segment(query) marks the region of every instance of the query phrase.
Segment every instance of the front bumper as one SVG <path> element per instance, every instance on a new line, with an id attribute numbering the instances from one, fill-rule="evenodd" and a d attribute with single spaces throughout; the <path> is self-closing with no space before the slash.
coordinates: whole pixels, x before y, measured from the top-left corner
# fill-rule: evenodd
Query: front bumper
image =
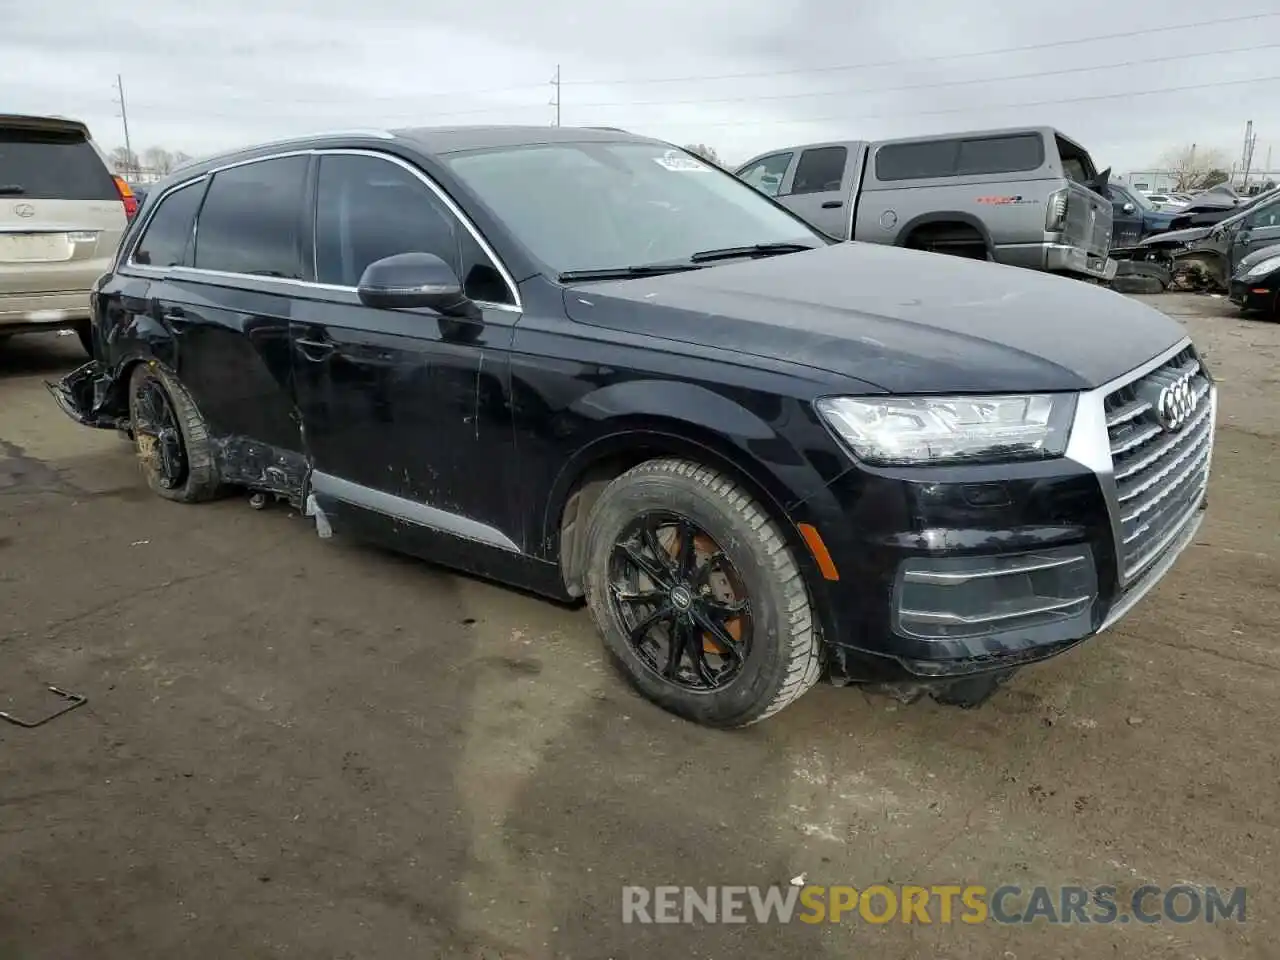
<path id="1" fill-rule="evenodd" d="M 1064 272 L 1084 275 L 1100 280 L 1109 281 L 1114 278 L 1117 268 L 1115 260 L 1109 257 L 1091 255 L 1081 248 L 1065 244 L 1048 244 L 1045 248 L 1045 270 L 1052 272 Z"/>
<path id="2" fill-rule="evenodd" d="M 828 486 L 841 520 L 819 524 L 839 577 L 816 584 L 836 680 L 877 682 L 933 682 L 1007 670 L 1056 655 L 1110 628 L 1156 586 L 1195 537 L 1203 518 L 1216 412 L 1216 391 L 1187 344 L 1182 344 L 1153 364 L 1079 398 L 1066 456 L 1038 463 L 877 470 L 862 465 Z M 1154 408 L 1144 411 L 1133 392 L 1192 362 L 1198 366 L 1196 414 L 1177 430 L 1152 433 Z"/>

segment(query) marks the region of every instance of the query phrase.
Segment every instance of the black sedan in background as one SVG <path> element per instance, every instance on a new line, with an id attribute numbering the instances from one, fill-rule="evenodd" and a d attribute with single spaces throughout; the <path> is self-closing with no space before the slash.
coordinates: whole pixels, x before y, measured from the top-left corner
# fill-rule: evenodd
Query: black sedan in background
<path id="1" fill-rule="evenodd" d="M 1256 251 L 1241 260 L 1230 281 L 1229 298 L 1246 311 L 1259 312 L 1273 320 L 1280 320 L 1280 245 L 1272 245 Z"/>

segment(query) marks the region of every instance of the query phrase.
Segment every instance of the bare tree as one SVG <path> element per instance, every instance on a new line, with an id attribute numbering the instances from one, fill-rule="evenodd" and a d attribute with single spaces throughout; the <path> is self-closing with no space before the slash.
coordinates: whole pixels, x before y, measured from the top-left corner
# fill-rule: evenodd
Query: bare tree
<path id="1" fill-rule="evenodd" d="M 144 162 L 152 171 L 161 176 L 167 175 L 176 165 L 174 154 L 164 148 L 154 146 L 146 149 L 143 155 Z"/>
<path id="2" fill-rule="evenodd" d="M 1161 166 L 1173 174 L 1176 191 L 1200 190 L 1222 181 L 1214 178 L 1230 165 L 1223 151 L 1212 148 L 1198 148 L 1193 144 L 1171 149 L 1164 154 L 1161 160 Z"/>
<path id="3" fill-rule="evenodd" d="M 685 144 L 684 149 L 689 152 L 712 164 L 719 166 L 720 162 L 718 155 L 713 147 L 701 143 Z"/>
<path id="4" fill-rule="evenodd" d="M 126 177 L 136 174 L 140 166 L 137 156 L 129 152 L 126 147 L 120 146 L 111 150 L 108 158 L 116 174 Z"/>

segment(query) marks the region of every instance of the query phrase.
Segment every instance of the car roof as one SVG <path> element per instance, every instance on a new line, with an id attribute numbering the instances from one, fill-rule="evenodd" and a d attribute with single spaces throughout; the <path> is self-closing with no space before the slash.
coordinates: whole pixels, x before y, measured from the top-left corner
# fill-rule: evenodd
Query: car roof
<path id="1" fill-rule="evenodd" d="M 637 142 L 660 143 L 660 141 L 614 128 L 492 125 L 485 126 L 425 127 L 397 129 L 391 132 L 393 136 L 412 141 L 420 148 L 431 154 L 445 154 L 469 150 L 576 142 Z"/>
<path id="2" fill-rule="evenodd" d="M 379 144 L 398 143 L 409 146 L 419 152 L 438 156 L 467 150 L 573 142 L 630 142 L 669 145 L 662 141 L 613 128 L 598 127 L 503 126 L 405 127 L 397 130 L 363 129 L 334 131 L 251 145 L 196 160 L 177 168 L 156 187 L 193 178 L 228 165 L 292 151 L 302 151 L 340 145 L 376 149 Z"/>
<path id="3" fill-rule="evenodd" d="M 53 130 L 69 130 L 78 132 L 89 138 L 89 133 L 87 126 L 81 121 L 59 115 L 29 115 L 0 113 L 0 127 Z"/>

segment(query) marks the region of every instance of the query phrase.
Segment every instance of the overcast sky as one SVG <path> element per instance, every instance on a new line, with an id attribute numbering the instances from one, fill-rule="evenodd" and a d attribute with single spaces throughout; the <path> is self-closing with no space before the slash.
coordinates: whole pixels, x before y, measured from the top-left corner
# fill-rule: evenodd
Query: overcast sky
<path id="1" fill-rule="evenodd" d="M 680 142 L 706 142 L 730 162 L 776 147 L 828 139 L 876 138 L 1025 124 L 1053 124 L 1085 144 L 1099 165 L 1121 172 L 1150 166 L 1171 147 L 1194 141 L 1238 160 L 1248 119 L 1259 133 L 1254 166 L 1262 166 L 1273 143 L 1275 168 L 1280 162 L 1280 0 L 1079 0 L 1067 5 L 1008 0 L 897 0 L 863 4 L 839 0 L 608 0 L 595 4 L 574 0 L 212 0 L 131 0 L 119 5 L 77 0 L 0 0 L 0 111 L 57 113 L 82 118 L 107 149 L 124 143 L 114 85 L 122 73 L 134 149 L 158 145 L 199 155 L 256 141 L 333 128 L 448 124 L 553 122 L 551 78 L 560 64 L 564 125 L 614 125 Z M 1152 28 L 1261 14 L 1270 17 L 1156 32 Z M 1014 52 L 1010 49 L 1107 34 L 1120 37 Z"/>

